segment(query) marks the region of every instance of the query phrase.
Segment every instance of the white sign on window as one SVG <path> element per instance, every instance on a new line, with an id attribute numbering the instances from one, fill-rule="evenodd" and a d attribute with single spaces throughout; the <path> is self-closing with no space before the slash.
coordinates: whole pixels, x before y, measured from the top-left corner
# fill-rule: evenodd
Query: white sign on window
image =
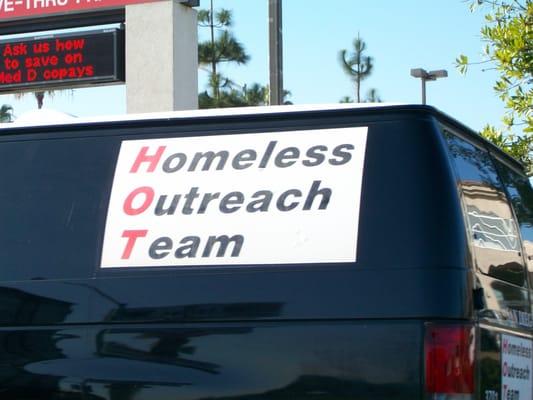
<path id="1" fill-rule="evenodd" d="M 533 366 L 533 350 L 532 341 L 514 336 L 508 335 L 502 335 L 501 351 L 502 375 L 502 400 L 513 400 L 532 399 L 533 380 L 531 375 Z"/>
<path id="2" fill-rule="evenodd" d="M 356 258 L 358 227 L 367 127 L 283 132 L 138 140 L 129 140 L 122 143 L 116 168 L 108 211 L 101 262 L 101 267 L 129 267 L 276 264 L 354 262 Z"/>

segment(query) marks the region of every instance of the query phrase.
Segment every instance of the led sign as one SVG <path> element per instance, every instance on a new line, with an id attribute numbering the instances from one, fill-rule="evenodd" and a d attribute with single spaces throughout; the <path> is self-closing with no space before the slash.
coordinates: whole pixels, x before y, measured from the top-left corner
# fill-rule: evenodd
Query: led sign
<path id="1" fill-rule="evenodd" d="M 76 33 L 0 41 L 0 92 L 5 91 L 44 89 L 63 86 L 74 87 L 85 86 L 100 83 L 108 83 L 124 81 L 124 58 L 123 31 L 119 29 L 111 29 Z"/>

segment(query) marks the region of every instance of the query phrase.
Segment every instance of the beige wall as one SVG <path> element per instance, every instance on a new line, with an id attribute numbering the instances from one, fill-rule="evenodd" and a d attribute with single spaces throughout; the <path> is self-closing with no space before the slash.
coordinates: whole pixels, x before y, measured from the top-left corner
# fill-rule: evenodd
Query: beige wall
<path id="1" fill-rule="evenodd" d="M 194 109 L 198 108 L 198 97 L 197 11 L 171 0 L 165 0 L 142 4 L 130 5 L 126 7 L 126 74 L 127 108 L 128 113 L 152 112 Z"/>

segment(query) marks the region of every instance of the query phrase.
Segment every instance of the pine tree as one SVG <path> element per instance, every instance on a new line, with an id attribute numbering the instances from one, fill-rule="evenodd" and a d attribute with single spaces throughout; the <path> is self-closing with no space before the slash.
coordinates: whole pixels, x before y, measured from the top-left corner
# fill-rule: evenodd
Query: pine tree
<path id="1" fill-rule="evenodd" d="M 373 68 L 373 60 L 371 57 L 363 55 L 366 48 L 366 43 L 362 40 L 359 35 L 353 42 L 353 50 L 350 54 L 346 49 L 341 50 L 339 54 L 341 65 L 345 73 L 353 80 L 355 87 L 355 98 L 357 103 L 361 102 L 361 98 L 360 94 L 362 81 L 370 76 Z"/>
<path id="2" fill-rule="evenodd" d="M 233 35 L 229 29 L 232 25 L 232 14 L 230 10 L 222 9 L 215 11 L 214 9 L 213 0 L 211 0 L 209 10 L 200 10 L 198 16 L 199 26 L 209 29 L 210 36 L 208 40 L 200 43 L 198 47 L 199 60 L 199 64 L 209 69 L 209 78 L 208 83 L 211 93 L 205 92 L 200 95 L 200 107 L 205 106 L 215 107 L 222 106 L 233 99 L 235 93 L 231 93 L 231 81 L 219 72 L 219 65 L 222 63 L 229 63 L 246 64 L 250 58 L 243 46 Z M 226 93 L 221 93 L 226 89 L 230 90 Z"/>

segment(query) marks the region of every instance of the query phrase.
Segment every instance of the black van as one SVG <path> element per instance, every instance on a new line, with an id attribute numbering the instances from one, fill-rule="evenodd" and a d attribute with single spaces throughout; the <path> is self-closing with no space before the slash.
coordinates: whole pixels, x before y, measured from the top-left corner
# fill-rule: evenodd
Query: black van
<path id="1" fill-rule="evenodd" d="M 458 122 L 432 108 L 423 106 L 340 107 L 335 109 L 287 108 L 185 113 L 111 121 L 96 121 L 29 127 L 11 125 L 0 129 L 0 346 L 0 398 L 5 399 L 207 400 L 352 399 L 532 400 L 533 287 L 533 191 L 521 165 Z"/>

